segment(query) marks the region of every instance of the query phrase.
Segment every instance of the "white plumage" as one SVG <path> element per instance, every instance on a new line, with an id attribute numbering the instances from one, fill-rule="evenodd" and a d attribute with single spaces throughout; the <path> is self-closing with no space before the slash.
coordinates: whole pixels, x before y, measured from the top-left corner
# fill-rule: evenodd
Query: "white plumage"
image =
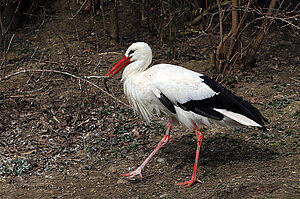
<path id="1" fill-rule="evenodd" d="M 124 92 L 135 111 L 139 112 L 147 122 L 150 122 L 151 118 L 162 111 L 169 116 L 170 122 L 165 136 L 158 146 L 138 169 L 130 173 L 125 175 L 131 177 L 141 174 L 142 169 L 153 155 L 168 141 L 170 128 L 173 122 L 179 122 L 183 124 L 188 128 L 195 128 L 197 135 L 197 154 L 199 154 L 202 139 L 202 135 L 197 126 L 206 126 L 217 125 L 227 127 L 240 127 L 244 125 L 260 127 L 264 129 L 263 117 L 258 110 L 242 99 L 237 97 L 213 80 L 206 76 L 179 66 L 168 64 L 159 64 L 148 68 L 152 60 L 152 52 L 150 48 L 146 43 L 140 42 L 131 45 L 127 50 L 124 57 L 114 66 L 106 76 L 110 78 L 115 75 L 118 71 L 125 67 L 122 77 L 122 81 L 124 86 Z M 191 180 L 184 183 L 178 183 L 189 186 L 197 181 L 196 174 L 198 158 L 196 154 L 194 170 L 193 175 Z"/>

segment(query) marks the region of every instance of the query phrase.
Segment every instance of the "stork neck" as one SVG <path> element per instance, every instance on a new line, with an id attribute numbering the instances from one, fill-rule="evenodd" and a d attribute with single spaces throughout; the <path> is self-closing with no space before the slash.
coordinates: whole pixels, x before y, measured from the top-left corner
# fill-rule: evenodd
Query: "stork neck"
<path id="1" fill-rule="evenodd" d="M 137 60 L 139 61 L 135 61 L 125 67 L 125 68 L 122 75 L 122 82 L 126 81 L 128 78 L 132 78 L 137 75 L 143 72 L 147 69 L 151 62 L 151 60 Z"/>

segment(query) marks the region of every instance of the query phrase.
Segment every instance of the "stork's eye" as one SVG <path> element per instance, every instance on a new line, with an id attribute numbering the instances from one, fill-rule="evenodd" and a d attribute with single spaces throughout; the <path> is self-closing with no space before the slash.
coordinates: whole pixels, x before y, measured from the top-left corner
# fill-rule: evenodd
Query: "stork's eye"
<path id="1" fill-rule="evenodd" d="M 129 56 L 135 52 L 135 50 L 130 50 L 129 54 L 127 55 Z"/>

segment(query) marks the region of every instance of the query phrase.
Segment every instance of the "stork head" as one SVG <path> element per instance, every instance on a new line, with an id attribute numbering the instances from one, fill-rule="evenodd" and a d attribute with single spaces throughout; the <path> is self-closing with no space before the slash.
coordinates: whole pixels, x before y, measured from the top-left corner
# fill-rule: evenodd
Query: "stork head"
<path id="1" fill-rule="evenodd" d="M 151 49 L 148 44 L 147 44 L 143 42 L 136 42 L 131 45 L 127 50 L 125 54 L 106 75 L 107 78 L 111 78 L 123 68 L 127 66 L 128 69 L 136 72 L 140 71 L 144 71 L 150 64 L 152 60 L 152 53 Z"/>

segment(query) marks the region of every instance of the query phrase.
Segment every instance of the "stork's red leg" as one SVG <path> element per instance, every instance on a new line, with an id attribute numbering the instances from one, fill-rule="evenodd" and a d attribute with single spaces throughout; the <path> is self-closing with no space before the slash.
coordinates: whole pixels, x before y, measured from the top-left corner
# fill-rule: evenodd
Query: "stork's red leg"
<path id="1" fill-rule="evenodd" d="M 192 179 L 183 183 L 178 183 L 175 185 L 185 185 L 185 187 L 188 187 L 197 182 L 203 183 L 202 182 L 201 180 L 200 182 L 200 180 L 196 178 L 197 170 L 198 161 L 200 152 L 201 142 L 202 144 L 203 135 L 198 128 L 196 124 L 194 124 L 195 128 L 195 130 L 197 137 L 197 145 L 195 161 L 194 166 L 193 173 L 191 178 Z"/>
<path id="2" fill-rule="evenodd" d="M 123 176 L 127 176 L 125 177 L 131 178 L 136 177 L 134 176 L 138 175 L 142 178 L 141 170 L 142 172 L 142 170 L 152 157 L 156 154 L 159 149 L 167 143 L 168 143 L 169 139 L 169 135 L 171 128 L 172 122 L 170 121 L 166 131 L 165 135 L 158 145 L 154 150 L 146 159 L 136 170 L 126 174 L 120 174 Z"/>

